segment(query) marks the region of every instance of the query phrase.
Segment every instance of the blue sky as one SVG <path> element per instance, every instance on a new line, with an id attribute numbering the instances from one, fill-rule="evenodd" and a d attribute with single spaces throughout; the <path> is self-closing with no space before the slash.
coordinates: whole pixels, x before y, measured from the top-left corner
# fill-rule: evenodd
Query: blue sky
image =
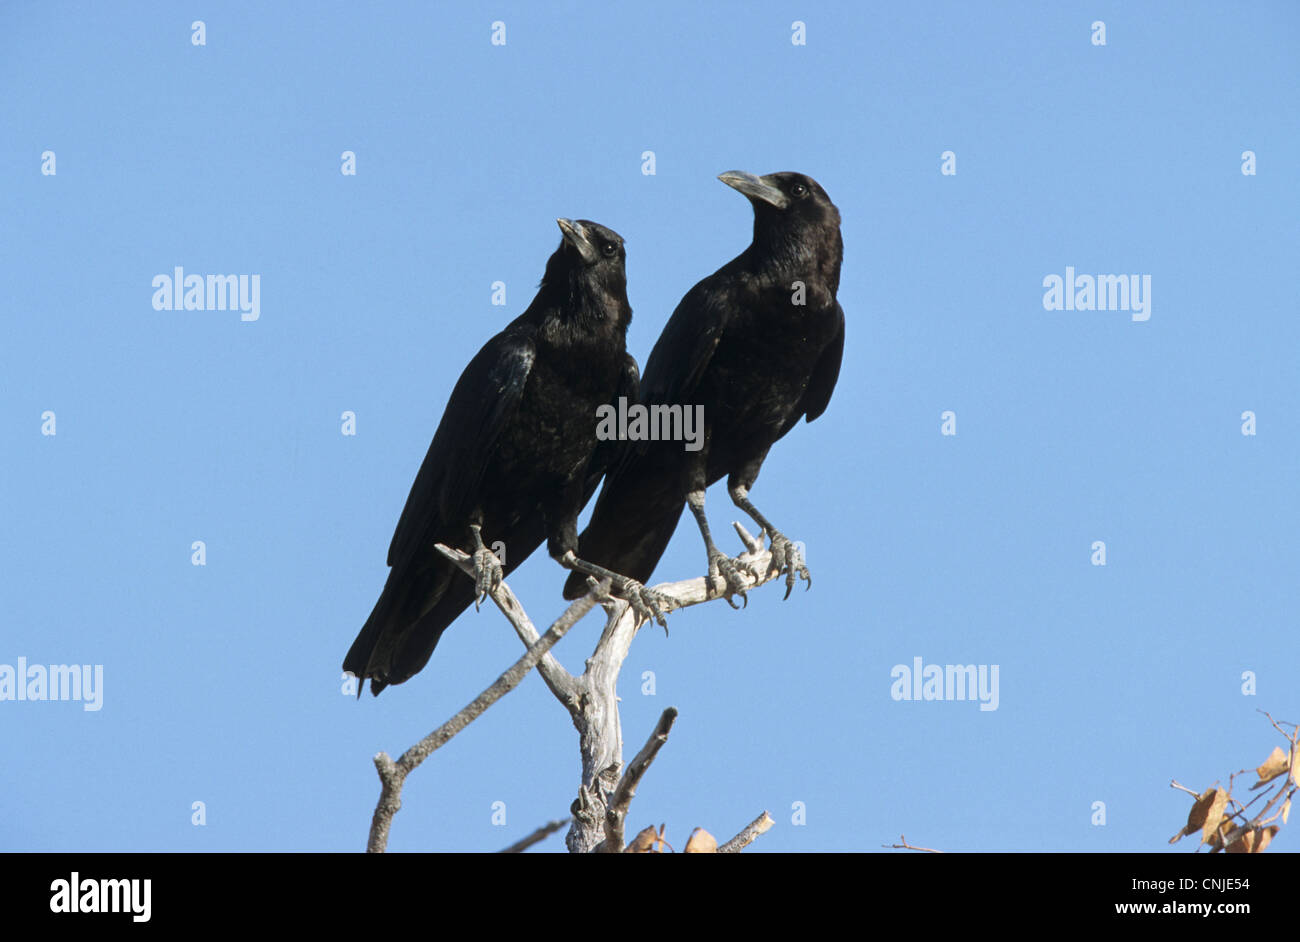
<path id="1" fill-rule="evenodd" d="M 1300 530 L 1296 272 L 1300 8 L 1292 4 L 1076 4 L 235 4 L 5 4 L 0 13 L 0 256 L 9 295 L 0 360 L 4 468 L 0 663 L 102 665 L 102 710 L 71 702 L 0 702 L 0 850 L 360 850 L 379 789 L 371 755 L 399 752 L 478 694 L 522 649 L 496 611 L 464 614 L 414 680 L 359 702 L 341 694 L 340 661 L 382 587 L 387 543 L 454 380 L 478 347 L 529 303 L 563 216 L 597 219 L 625 236 L 633 319 L 628 346 L 641 363 L 682 293 L 746 247 L 752 213 L 715 175 L 725 170 L 803 170 L 824 185 L 844 217 L 845 363 L 828 413 L 777 443 L 753 492 L 755 503 L 808 550 L 812 591 L 757 590 L 743 613 L 717 603 L 681 612 L 636 638 L 620 687 L 627 758 L 670 704 L 682 714 L 633 805 L 630 826 L 664 823 L 678 847 L 697 824 L 727 838 L 766 808 L 778 821 L 755 851 L 874 850 L 898 837 L 949 850 L 1161 850 L 1189 807 L 1170 779 L 1200 788 L 1263 759 L 1280 740 L 1256 709 L 1300 722 L 1295 670 Z M 534 675 L 410 777 L 391 850 L 497 850 L 567 810 L 579 783 L 576 739 L 567 716 Z M 151 279 L 174 269 L 260 276 L 261 313 L 154 310 Z M 1119 311 L 1045 311 L 1043 279 L 1076 272 L 1151 276 L 1150 320 Z M 999 666 L 999 703 L 894 701 L 891 668 L 923 662 Z M 538 552 L 509 582 L 538 623 L 562 612 L 562 569 Z M 684 523 L 656 573 L 663 580 L 700 575 L 705 560 L 697 531 Z M 556 650 L 577 669 L 600 632 L 591 615 Z M 716 534 L 738 515 L 719 486 L 708 503 Z M 507 305 L 491 305 L 492 282 L 507 284 Z M 340 434 L 342 412 L 356 413 L 357 435 Z M 356 153 L 356 176 L 340 173 L 342 151 Z M 206 543 L 206 566 L 191 565 L 193 541 Z"/>

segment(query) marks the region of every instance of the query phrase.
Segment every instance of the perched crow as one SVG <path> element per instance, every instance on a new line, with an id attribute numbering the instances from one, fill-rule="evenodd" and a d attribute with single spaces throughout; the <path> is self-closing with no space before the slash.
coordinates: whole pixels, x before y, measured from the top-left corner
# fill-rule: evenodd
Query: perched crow
<path id="1" fill-rule="evenodd" d="M 576 519 L 617 449 L 618 442 L 597 442 L 598 408 L 638 395 L 638 365 L 624 349 L 631 311 L 627 298 L 623 238 L 593 222 L 558 219 L 563 241 L 548 261 L 538 293 L 526 311 L 485 344 L 460 375 L 407 500 L 388 551 L 389 575 L 381 596 L 346 656 L 342 669 L 369 683 L 375 696 L 387 685 L 404 682 L 424 667 L 444 630 L 468 607 L 526 559 L 545 538 L 550 555 L 575 572 L 612 577 L 614 588 L 644 614 L 661 618 L 654 596 L 638 585 L 578 559 Z M 471 579 L 434 549 L 436 542 L 463 549 L 473 555 L 477 579 Z M 504 544 L 505 570 L 489 546 Z"/>
<path id="2" fill-rule="evenodd" d="M 647 582 L 673 534 L 684 504 L 689 504 L 706 544 L 709 575 L 724 577 L 729 603 L 733 594 L 745 595 L 736 562 L 715 547 L 704 510 L 705 488 L 727 474 L 731 500 L 767 532 L 774 571 L 786 573 L 786 598 L 798 577 L 812 581 L 799 550 L 750 501 L 749 494 L 768 450 L 804 416 L 811 422 L 826 409 L 839 374 L 844 338 L 844 314 L 836 299 L 843 251 L 838 210 L 818 183 L 801 173 L 776 173 L 762 177 L 731 171 L 718 178 L 749 198 L 754 210 L 753 242 L 742 254 L 694 286 L 679 303 L 647 361 L 641 388 L 643 405 L 702 405 L 706 429 L 701 450 L 687 451 L 681 442 L 643 442 L 627 449 L 608 473 L 590 523 L 580 538 L 579 555 L 640 582 Z M 575 599 L 587 590 L 580 576 L 569 576 L 564 596 Z"/>

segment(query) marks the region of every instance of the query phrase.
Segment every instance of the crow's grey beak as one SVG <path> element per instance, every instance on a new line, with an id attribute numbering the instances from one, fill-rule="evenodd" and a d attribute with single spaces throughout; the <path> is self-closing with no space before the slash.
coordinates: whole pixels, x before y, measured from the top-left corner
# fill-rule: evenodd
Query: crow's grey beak
<path id="1" fill-rule="evenodd" d="M 563 234 L 565 240 L 577 250 L 585 263 L 592 264 L 598 257 L 598 252 L 590 237 L 586 227 L 576 221 L 564 218 L 557 218 L 557 223 Z"/>
<path id="2" fill-rule="evenodd" d="M 752 200 L 761 200 L 778 209 L 785 209 L 790 202 L 787 196 L 779 189 L 753 174 L 740 171 L 731 171 L 719 175 L 717 179 L 738 191 Z"/>

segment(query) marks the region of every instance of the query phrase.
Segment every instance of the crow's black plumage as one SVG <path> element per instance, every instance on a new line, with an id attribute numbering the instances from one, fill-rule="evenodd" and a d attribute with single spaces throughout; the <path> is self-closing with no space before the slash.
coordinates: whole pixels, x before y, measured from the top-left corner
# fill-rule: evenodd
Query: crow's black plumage
<path id="1" fill-rule="evenodd" d="M 624 350 L 631 309 L 627 299 L 623 240 L 616 232 L 591 222 L 560 219 L 563 241 L 548 261 L 538 293 L 526 311 L 485 344 L 459 377 L 397 525 L 386 559 L 391 570 L 381 596 L 345 658 L 343 668 L 370 685 L 376 696 L 386 685 L 404 682 L 424 667 L 445 628 L 478 597 L 526 559 L 545 538 L 550 554 L 568 568 L 603 575 L 577 558 L 576 517 L 590 497 L 618 443 L 597 441 L 597 409 L 625 395 L 635 401 L 638 387 L 637 362 Z M 434 549 L 439 542 L 473 553 L 478 579 L 471 579 Z M 640 587 L 615 578 L 616 588 L 635 595 Z M 488 547 L 504 544 L 504 568 Z"/>
<path id="2" fill-rule="evenodd" d="M 811 422 L 826 409 L 839 374 L 844 338 L 844 314 L 836 298 L 843 252 L 839 212 L 819 184 L 801 173 L 777 173 L 762 177 L 733 171 L 718 178 L 749 198 L 754 210 L 753 242 L 740 256 L 694 286 L 679 303 L 647 361 L 641 391 L 644 405 L 702 405 L 705 424 L 704 448 L 688 452 L 680 442 L 645 442 L 627 450 L 608 474 L 590 522 L 580 538 L 579 555 L 641 582 L 648 581 L 673 533 L 684 506 L 689 505 L 705 540 L 710 575 L 723 575 L 730 594 L 745 594 L 735 561 L 716 549 L 704 511 L 704 488 L 726 475 L 731 499 L 766 531 L 773 553 L 773 567 L 786 573 L 787 597 L 797 575 L 811 581 L 800 552 L 754 507 L 748 495 L 769 448 L 803 417 Z M 566 582 L 565 597 L 575 598 L 586 590 L 576 574 Z"/>

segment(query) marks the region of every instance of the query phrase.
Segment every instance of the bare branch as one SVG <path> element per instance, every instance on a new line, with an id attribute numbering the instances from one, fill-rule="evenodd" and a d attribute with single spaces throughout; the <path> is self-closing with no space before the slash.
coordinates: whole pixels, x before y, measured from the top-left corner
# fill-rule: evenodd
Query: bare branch
<path id="1" fill-rule="evenodd" d="M 503 580 L 490 594 L 494 602 L 514 628 L 525 647 L 531 647 L 539 639 L 539 634 L 517 598 Z M 561 703 L 572 713 L 576 710 L 577 688 L 576 680 L 549 651 L 538 665 L 538 670 L 547 686 Z M 471 556 L 460 550 L 449 547 L 444 544 L 436 544 L 435 548 L 444 556 L 459 567 L 472 579 L 475 573 Z"/>
<path id="2" fill-rule="evenodd" d="M 724 597 L 726 588 L 725 581 L 720 575 L 710 581 L 706 576 L 653 586 L 655 591 L 671 599 L 673 609 L 688 607 Z M 750 548 L 736 559 L 739 563 L 746 564 L 759 574 L 757 579 L 752 578 L 742 567 L 741 573 L 749 584 L 748 589 L 756 588 L 777 577 L 778 573 L 771 569 L 771 552 L 762 548 L 762 543 L 750 537 L 753 543 L 747 545 L 758 549 Z M 744 541 L 748 534 L 739 523 L 734 525 Z"/>
<path id="3" fill-rule="evenodd" d="M 929 853 L 940 854 L 945 852 L 940 850 L 912 845 L 906 841 L 905 835 L 900 834 L 900 843 L 889 845 L 881 845 L 884 847 L 892 849 L 903 849 Z"/>
<path id="4" fill-rule="evenodd" d="M 748 825 L 737 835 L 717 848 L 717 853 L 737 853 L 754 841 L 757 837 L 769 830 L 775 823 L 766 809 L 762 814 Z"/>
<path id="5" fill-rule="evenodd" d="M 490 706 L 520 683 L 556 642 L 594 606 L 594 599 L 589 596 L 574 602 L 554 624 L 506 671 L 489 687 L 458 713 L 411 747 L 395 762 L 382 752 L 375 757 L 374 762 L 381 781 L 381 795 L 372 819 L 367 851 L 380 854 L 386 849 L 392 818 L 401 807 L 400 792 L 406 776 L 429 756 L 467 726 Z"/>
<path id="6" fill-rule="evenodd" d="M 504 849 L 498 853 L 520 853 L 543 840 L 550 835 L 562 829 L 570 822 L 567 818 L 552 821 L 538 828 L 526 837 Z"/>
<path id="7" fill-rule="evenodd" d="M 1222 838 L 1222 843 L 1225 848 L 1230 846 L 1247 833 L 1253 830 L 1257 830 L 1262 827 L 1265 818 L 1276 803 L 1289 793 L 1295 790 L 1293 786 L 1288 788 L 1286 782 L 1257 814 L 1253 819 L 1237 827 Z"/>
<path id="8" fill-rule="evenodd" d="M 381 794 L 373 815 L 367 843 L 367 853 L 382 853 L 386 850 L 392 818 L 401 807 L 400 793 L 406 774 L 396 766 L 386 753 L 380 751 L 373 760 L 381 782 Z"/>
<path id="9" fill-rule="evenodd" d="M 1295 742 L 1298 734 L 1300 734 L 1300 728 L 1297 724 L 1286 721 L 1281 721 L 1282 725 L 1292 726 L 1294 732 L 1289 734 L 1282 730 L 1279 721 L 1275 721 L 1269 712 L 1262 710 L 1256 710 L 1264 714 L 1277 731 L 1290 741 Z"/>
<path id="10" fill-rule="evenodd" d="M 610 596 L 609 580 L 603 580 L 572 606 L 541 636 L 506 583 L 501 582 L 490 594 L 528 649 L 521 659 L 463 710 L 405 752 L 396 762 L 383 752 L 373 759 L 381 781 L 381 794 L 372 819 L 367 851 L 385 851 L 393 817 L 401 807 L 400 794 L 405 778 L 415 767 L 523 679 L 535 665 L 548 687 L 569 712 L 579 733 L 582 777 L 566 844 L 573 853 L 600 849 L 622 849 L 627 811 L 638 783 L 666 738 L 677 710 L 666 710 L 650 739 L 624 775 L 617 691 L 618 677 L 640 623 L 627 602 Z M 573 677 L 550 652 L 551 646 L 597 603 L 606 608 L 607 620 L 600 639 L 581 676 Z M 713 579 L 702 577 L 657 585 L 653 588 L 665 601 L 665 612 L 725 597 L 728 585 L 720 575 Z M 735 524 L 746 551 L 737 561 L 750 590 L 779 576 L 762 541 Z M 721 853 L 738 851 L 773 825 L 767 812 L 719 849 Z M 472 556 L 439 543 L 436 549 L 469 575 L 474 575 Z"/>
<path id="11" fill-rule="evenodd" d="M 624 848 L 624 825 L 629 807 L 641 779 L 660 749 L 665 744 L 678 712 L 675 707 L 670 707 L 664 711 L 646 743 L 628 766 L 613 794 L 606 811 L 606 837 L 604 842 L 595 849 L 600 852 L 621 853 Z"/>

